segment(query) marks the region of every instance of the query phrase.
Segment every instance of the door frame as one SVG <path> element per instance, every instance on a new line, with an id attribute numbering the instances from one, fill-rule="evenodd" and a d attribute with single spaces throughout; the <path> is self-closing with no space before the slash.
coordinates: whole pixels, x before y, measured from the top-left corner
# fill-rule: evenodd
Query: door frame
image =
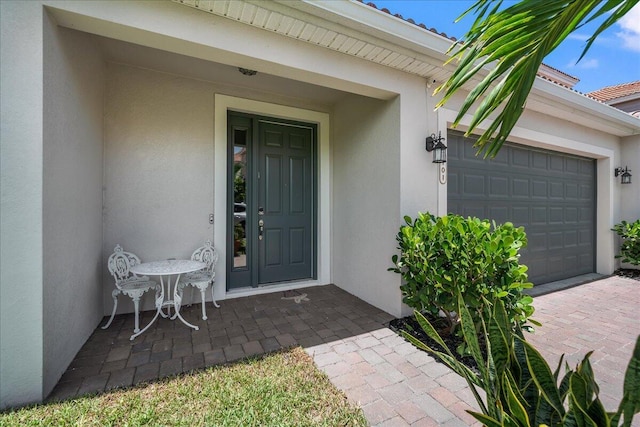
<path id="1" fill-rule="evenodd" d="M 327 113 L 280 105 L 219 94 L 215 94 L 214 105 L 214 221 L 213 229 L 214 243 L 221 260 L 216 267 L 216 280 L 213 285 L 216 299 L 224 300 L 230 298 L 331 283 L 331 259 L 330 255 L 331 237 L 331 175 L 330 152 L 330 119 Z M 227 167 L 227 114 L 229 110 L 280 119 L 311 123 L 317 125 L 317 176 L 317 240 L 315 246 L 317 279 L 290 283 L 276 284 L 263 287 L 227 290 L 227 268 L 226 264 L 227 254 L 227 188 L 228 184 Z"/>
<path id="2" fill-rule="evenodd" d="M 251 114 L 230 109 L 227 113 L 228 126 L 227 155 L 227 230 L 226 248 L 227 252 L 226 267 L 227 290 L 249 287 L 257 288 L 263 286 L 272 286 L 275 282 L 262 283 L 260 275 L 260 252 L 258 238 L 258 226 L 257 222 L 260 217 L 255 216 L 256 208 L 258 203 L 260 188 L 264 181 L 257 178 L 260 169 L 262 148 L 261 134 L 260 127 L 262 123 L 286 127 L 309 129 L 311 133 L 310 162 L 309 166 L 311 199 L 310 213 L 311 229 L 309 245 L 311 260 L 309 278 L 282 281 L 288 283 L 314 280 L 318 278 L 317 268 L 318 210 L 318 126 L 314 123 L 281 119 L 263 115 Z M 247 165 L 250 175 L 246 181 L 247 204 L 245 225 L 247 244 L 246 250 L 247 262 L 245 268 L 236 272 L 236 281 L 247 281 L 249 286 L 238 286 L 231 288 L 234 264 L 234 259 L 232 254 L 234 242 L 234 215 L 235 209 L 233 183 L 234 175 L 233 168 L 234 162 L 233 139 L 229 133 L 233 131 L 233 124 L 229 125 L 229 116 L 237 117 L 239 128 L 245 128 L 242 122 L 246 122 L 247 132 Z"/>

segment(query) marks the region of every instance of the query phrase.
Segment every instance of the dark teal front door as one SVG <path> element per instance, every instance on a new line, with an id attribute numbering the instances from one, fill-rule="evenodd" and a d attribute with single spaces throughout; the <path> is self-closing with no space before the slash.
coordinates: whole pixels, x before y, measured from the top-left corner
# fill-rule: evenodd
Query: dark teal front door
<path id="1" fill-rule="evenodd" d="M 228 254 L 229 288 L 235 288 L 262 285 L 315 278 L 315 269 L 316 216 L 315 151 L 316 130 L 314 125 L 279 120 L 237 113 L 229 113 L 229 179 Z"/>

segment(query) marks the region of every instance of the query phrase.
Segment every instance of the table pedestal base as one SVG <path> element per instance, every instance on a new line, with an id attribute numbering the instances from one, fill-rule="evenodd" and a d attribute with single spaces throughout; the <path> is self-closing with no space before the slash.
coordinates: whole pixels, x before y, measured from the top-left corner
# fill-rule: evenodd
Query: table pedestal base
<path id="1" fill-rule="evenodd" d="M 188 322 L 184 319 L 180 313 L 181 302 L 182 298 L 179 292 L 178 286 L 180 277 L 178 273 L 173 283 L 173 299 L 164 301 L 165 289 L 164 276 L 160 276 L 161 288 L 161 292 L 155 302 L 156 308 L 156 312 L 152 320 L 141 330 L 133 334 L 130 338 L 131 341 L 146 331 L 157 319 L 160 316 L 174 320 L 178 318 L 187 326 L 199 331 L 199 327 Z M 171 295 L 171 275 L 167 275 L 167 295 Z M 173 305 L 174 309 L 174 315 L 170 317 L 170 310 Z M 166 315 L 163 310 L 164 306 L 168 308 Z"/>

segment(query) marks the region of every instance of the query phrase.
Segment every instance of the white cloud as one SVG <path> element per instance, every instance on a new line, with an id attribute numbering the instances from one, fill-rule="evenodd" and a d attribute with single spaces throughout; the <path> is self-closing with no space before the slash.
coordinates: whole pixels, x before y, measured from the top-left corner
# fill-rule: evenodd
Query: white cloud
<path id="1" fill-rule="evenodd" d="M 599 63 L 598 59 L 584 59 L 576 64 L 577 58 L 574 58 L 573 60 L 569 62 L 566 66 L 567 68 L 590 69 L 594 69 L 599 68 Z"/>
<path id="2" fill-rule="evenodd" d="M 567 36 L 567 39 L 581 41 L 586 42 L 590 36 L 586 34 L 576 33 L 572 33 Z"/>
<path id="3" fill-rule="evenodd" d="M 640 3 L 634 7 L 624 16 L 617 23 L 622 31 L 615 33 L 623 42 L 624 47 L 636 51 L 640 52 Z"/>

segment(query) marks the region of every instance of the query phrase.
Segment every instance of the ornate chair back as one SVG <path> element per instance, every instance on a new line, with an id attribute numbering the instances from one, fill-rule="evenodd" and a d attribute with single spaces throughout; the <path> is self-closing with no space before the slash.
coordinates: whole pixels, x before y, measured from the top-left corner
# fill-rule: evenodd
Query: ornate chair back
<path id="1" fill-rule="evenodd" d="M 135 265 L 140 263 L 140 259 L 134 254 L 129 252 L 125 252 L 119 244 L 115 246 L 114 253 L 108 258 L 108 268 L 115 280 L 117 286 L 123 281 L 131 277 L 130 268 Z"/>
<path id="2" fill-rule="evenodd" d="M 206 269 L 205 269 L 210 276 L 213 277 L 213 271 L 218 260 L 218 254 L 216 250 L 212 245 L 211 241 L 207 240 L 203 246 L 199 248 L 194 251 L 191 257 L 192 260 L 202 262 L 207 265 Z"/>

